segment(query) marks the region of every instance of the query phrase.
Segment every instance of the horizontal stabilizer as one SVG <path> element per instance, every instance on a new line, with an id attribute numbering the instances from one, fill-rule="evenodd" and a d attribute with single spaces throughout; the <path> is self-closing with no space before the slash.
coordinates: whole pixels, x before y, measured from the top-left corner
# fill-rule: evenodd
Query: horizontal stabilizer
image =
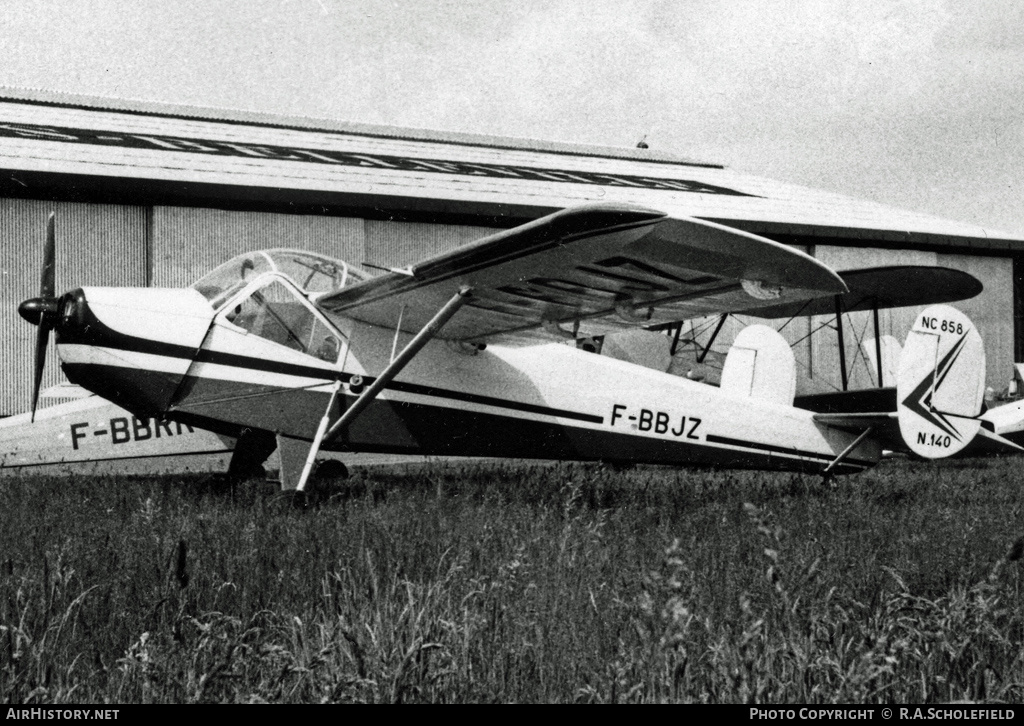
<path id="1" fill-rule="evenodd" d="M 887 426 L 897 421 L 897 414 L 893 412 L 864 412 L 862 413 L 818 413 L 813 416 L 815 421 L 837 428 L 859 431 L 872 426 Z"/>
<path id="2" fill-rule="evenodd" d="M 75 399 L 86 398 L 95 395 L 90 391 L 78 385 L 65 382 L 50 387 L 40 393 L 40 398 L 45 399 Z"/>
<path id="3" fill-rule="evenodd" d="M 964 449 L 962 453 L 966 456 L 988 454 L 1018 454 L 1024 452 L 1024 448 L 1014 443 L 1008 439 L 983 427 L 982 426 L 969 446 Z"/>
<path id="4" fill-rule="evenodd" d="M 988 409 L 982 416 L 983 425 L 1002 436 L 1015 440 L 1024 440 L 1024 400 L 1017 400 L 998 405 Z"/>
<path id="5" fill-rule="evenodd" d="M 872 429 L 871 437 L 878 442 L 884 450 L 906 450 L 899 427 L 897 416 L 896 412 L 875 411 L 877 412 L 845 413 L 814 413 L 814 420 L 820 424 L 853 433 L 862 433 L 868 429 Z"/>
<path id="6" fill-rule="evenodd" d="M 794 400 L 794 406 L 817 413 L 828 414 L 879 412 L 895 412 L 897 408 L 895 387 L 879 388 L 798 395 Z"/>

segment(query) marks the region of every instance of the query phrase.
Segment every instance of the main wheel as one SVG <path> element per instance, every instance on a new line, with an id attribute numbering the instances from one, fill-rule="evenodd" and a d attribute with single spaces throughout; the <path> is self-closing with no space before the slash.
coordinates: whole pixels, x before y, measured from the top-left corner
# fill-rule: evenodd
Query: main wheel
<path id="1" fill-rule="evenodd" d="M 313 475 L 318 483 L 328 484 L 347 479 L 350 475 L 346 465 L 340 461 L 332 459 L 318 461 Z"/>

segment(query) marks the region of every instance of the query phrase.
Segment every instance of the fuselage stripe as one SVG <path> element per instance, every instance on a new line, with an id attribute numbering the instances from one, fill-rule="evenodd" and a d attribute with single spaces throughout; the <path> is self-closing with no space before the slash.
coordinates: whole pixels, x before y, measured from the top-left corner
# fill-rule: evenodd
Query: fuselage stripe
<path id="1" fill-rule="evenodd" d="M 466 402 L 596 424 L 604 424 L 604 416 L 497 398 L 489 396 L 400 381 L 393 381 L 384 388 L 387 390 Z M 336 380 L 348 383 L 354 374 L 310 366 L 276 362 L 272 360 L 258 359 L 240 355 L 201 350 L 195 356 L 196 361 L 215 365 L 322 380 L 326 383 Z M 115 341 L 108 341 L 103 347 L 130 352 L 148 353 L 148 340 L 123 336 Z M 186 349 L 170 351 L 165 348 L 159 351 L 166 357 L 190 359 L 191 352 L 181 355 Z M 365 385 L 371 384 L 376 377 L 362 376 Z"/>
<path id="2" fill-rule="evenodd" d="M 581 421 L 587 423 L 604 424 L 604 417 L 595 415 L 553 408 L 539 405 L 507 400 L 471 393 L 441 389 L 431 386 L 393 381 L 386 389 L 438 398 L 442 398 L 486 405 L 513 410 Z M 363 379 L 370 382 L 374 379 Z"/>
<path id="3" fill-rule="evenodd" d="M 810 458 L 823 461 L 831 461 L 836 456 L 825 454 L 791 449 L 773 445 L 730 438 L 712 434 L 708 434 L 706 438 L 708 443 L 712 443 L 763 451 L 799 458 Z M 866 461 L 847 457 L 843 463 L 849 465 L 867 467 L 873 466 L 875 462 Z"/>

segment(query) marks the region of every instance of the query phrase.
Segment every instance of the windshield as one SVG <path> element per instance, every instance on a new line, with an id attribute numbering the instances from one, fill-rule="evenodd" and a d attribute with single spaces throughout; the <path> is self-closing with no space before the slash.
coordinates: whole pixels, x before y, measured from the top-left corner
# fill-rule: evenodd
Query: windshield
<path id="1" fill-rule="evenodd" d="M 266 272 L 275 271 L 286 275 L 308 295 L 319 295 L 336 291 L 344 287 L 370 278 L 367 273 L 342 261 L 307 251 L 284 249 L 270 249 L 242 254 L 217 267 L 194 283 L 192 287 L 200 292 L 217 309 L 230 296 L 255 277 Z"/>
<path id="2" fill-rule="evenodd" d="M 270 278 L 270 281 L 224 314 L 227 321 L 249 333 L 332 364 L 336 363 L 341 349 L 340 335 L 314 313 L 309 303 L 298 298 L 296 293 L 277 278 Z"/>

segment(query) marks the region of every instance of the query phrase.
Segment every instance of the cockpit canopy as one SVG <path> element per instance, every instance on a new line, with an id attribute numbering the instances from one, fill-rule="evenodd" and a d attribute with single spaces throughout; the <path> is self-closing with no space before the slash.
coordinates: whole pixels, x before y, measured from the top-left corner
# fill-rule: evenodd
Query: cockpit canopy
<path id="1" fill-rule="evenodd" d="M 364 271 L 341 261 L 308 251 L 289 249 L 271 249 L 251 252 L 234 257 L 205 275 L 191 286 L 197 290 L 217 309 L 232 295 L 257 276 L 267 272 L 277 272 L 287 276 L 308 295 L 314 297 L 339 290 L 346 286 L 369 279 L 369 275 Z"/>

